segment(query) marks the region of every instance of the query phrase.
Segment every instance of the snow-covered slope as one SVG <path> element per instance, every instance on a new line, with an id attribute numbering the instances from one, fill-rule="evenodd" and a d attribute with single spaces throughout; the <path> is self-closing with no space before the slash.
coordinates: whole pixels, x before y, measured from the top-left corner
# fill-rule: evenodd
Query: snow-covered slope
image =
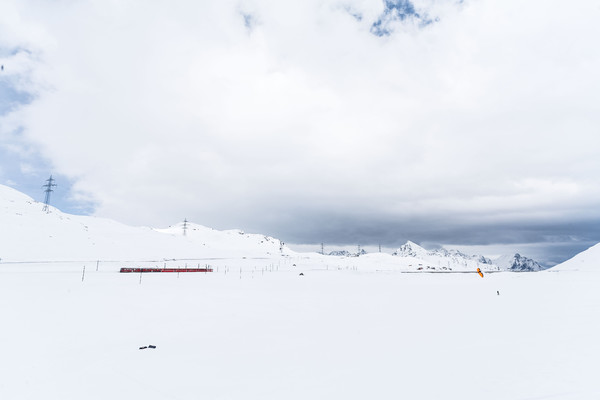
<path id="1" fill-rule="evenodd" d="M 194 224 L 188 224 L 185 237 L 182 224 L 175 225 L 166 229 L 155 229 L 144 227 L 132 227 L 111 220 L 87 216 L 77 216 L 64 213 L 52 206 L 49 213 L 42 211 L 44 205 L 11 188 L 0 185 L 0 260 L 5 261 L 92 260 L 155 260 L 179 258 L 240 257 L 264 257 L 275 254 L 290 253 L 289 249 L 282 245 L 279 240 L 261 235 L 247 234 L 240 231 L 219 231 Z"/>
<path id="2" fill-rule="evenodd" d="M 600 271 L 600 243 L 599 243 L 580 253 L 568 260 L 551 268 L 551 271 Z"/>

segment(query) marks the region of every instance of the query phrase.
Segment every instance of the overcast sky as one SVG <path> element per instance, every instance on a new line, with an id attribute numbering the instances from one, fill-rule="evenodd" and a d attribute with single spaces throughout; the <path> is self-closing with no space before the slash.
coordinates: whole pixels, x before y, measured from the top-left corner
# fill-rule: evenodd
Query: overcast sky
<path id="1" fill-rule="evenodd" d="M 64 209 L 108 217 L 133 225 L 167 226 L 185 219 L 219 229 L 239 228 L 274 236 L 291 243 L 396 247 L 409 239 L 430 247 L 442 245 L 488 253 L 518 251 L 548 264 L 559 262 L 600 241 L 600 45 L 600 3 L 592 0 L 557 1 L 553 0 L 331 0 L 276 1 L 260 0 L 181 1 L 3 0 L 0 4 L 0 146 L 0 181 L 42 201 L 41 185 L 51 172 L 59 180 L 55 199 Z"/>

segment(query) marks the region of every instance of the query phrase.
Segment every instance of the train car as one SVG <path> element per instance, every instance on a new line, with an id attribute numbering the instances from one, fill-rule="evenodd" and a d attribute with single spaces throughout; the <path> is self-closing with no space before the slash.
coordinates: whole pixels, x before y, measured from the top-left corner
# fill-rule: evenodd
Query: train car
<path id="1" fill-rule="evenodd" d="M 190 272 L 213 272 L 213 269 L 209 267 L 201 268 L 139 268 L 123 267 L 120 269 L 120 273 L 155 273 L 164 272 L 169 273 Z"/>

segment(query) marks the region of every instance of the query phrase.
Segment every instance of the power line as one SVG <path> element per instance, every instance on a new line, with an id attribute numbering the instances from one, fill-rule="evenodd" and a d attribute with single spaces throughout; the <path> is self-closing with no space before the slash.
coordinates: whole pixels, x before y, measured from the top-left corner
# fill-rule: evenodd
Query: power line
<path id="1" fill-rule="evenodd" d="M 45 188 L 45 197 L 43 211 L 50 212 L 49 209 L 50 194 L 54 191 L 53 188 L 57 186 L 54 182 L 55 178 L 54 180 L 51 174 L 49 178 L 49 179 L 46 180 L 47 183 L 41 187 Z"/>

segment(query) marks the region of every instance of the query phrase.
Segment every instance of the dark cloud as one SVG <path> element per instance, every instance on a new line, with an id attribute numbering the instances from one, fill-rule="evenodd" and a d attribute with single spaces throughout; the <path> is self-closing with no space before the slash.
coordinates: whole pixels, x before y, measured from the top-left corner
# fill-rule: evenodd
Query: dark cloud
<path id="1" fill-rule="evenodd" d="M 395 248 L 409 240 L 423 244 L 427 249 L 443 246 L 488 248 L 486 252 L 493 254 L 499 251 L 510 253 L 520 252 L 529 257 L 535 257 L 540 262 L 547 266 L 562 262 L 594 244 L 600 242 L 600 219 L 572 221 L 560 223 L 550 221 L 546 223 L 532 222 L 507 222 L 488 224 L 460 223 L 455 220 L 447 221 L 441 217 L 431 218 L 395 219 L 392 215 L 387 218 L 371 219 L 362 217 L 337 215 L 329 213 L 303 214 L 282 224 L 273 221 L 269 231 L 286 242 L 304 244 L 314 244 L 325 243 L 329 246 L 360 245 L 365 246 L 374 246 L 381 245 L 387 248 Z"/>

